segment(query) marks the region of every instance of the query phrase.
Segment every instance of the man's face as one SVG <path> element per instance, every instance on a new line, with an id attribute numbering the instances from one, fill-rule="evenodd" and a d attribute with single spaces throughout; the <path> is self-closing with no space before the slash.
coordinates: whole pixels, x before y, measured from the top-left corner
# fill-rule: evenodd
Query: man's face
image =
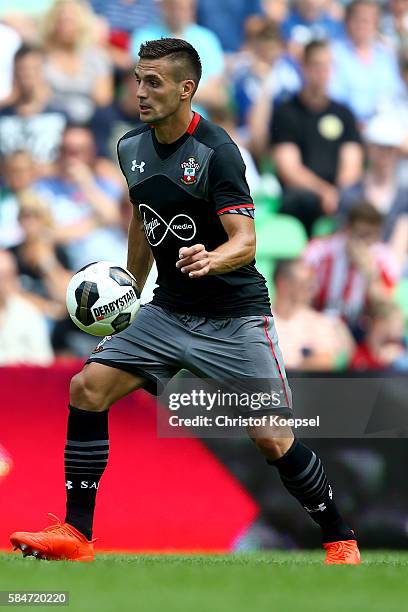
<path id="1" fill-rule="evenodd" d="M 270 38 L 259 38 L 253 43 L 254 50 L 259 59 L 272 65 L 278 60 L 281 55 L 283 51 L 283 47 L 281 43 L 277 40 Z"/>
<path id="2" fill-rule="evenodd" d="M 313 269 L 303 262 L 297 262 L 283 278 L 276 285 L 277 293 L 289 299 L 294 304 L 304 306 L 309 306 L 311 303 L 315 294 L 316 288 L 316 278 Z"/>
<path id="3" fill-rule="evenodd" d="M 349 35 L 355 44 L 369 44 L 373 42 L 377 36 L 378 24 L 378 10 L 377 6 L 368 4 L 363 4 L 354 8 L 347 22 L 347 27 Z"/>
<path id="4" fill-rule="evenodd" d="M 16 61 L 14 72 L 14 76 L 17 86 L 22 93 L 29 93 L 34 90 L 37 86 L 43 82 L 43 60 L 40 53 L 30 53 Z"/>
<path id="5" fill-rule="evenodd" d="M 184 85 L 186 81 L 177 81 L 174 74 L 175 70 L 166 58 L 155 60 L 140 60 L 135 70 L 136 81 L 137 85 L 137 97 L 141 121 L 156 124 L 170 116 L 177 111 L 180 105 Z"/>
<path id="6" fill-rule="evenodd" d="M 357 221 L 349 226 L 347 232 L 349 241 L 353 241 L 363 246 L 368 247 L 373 245 L 379 241 L 381 235 L 380 232 L 380 227 L 366 222 L 367 221 Z"/>
<path id="7" fill-rule="evenodd" d="M 313 51 L 307 60 L 304 61 L 303 70 L 305 83 L 314 90 L 321 91 L 322 93 L 326 93 L 331 74 L 332 60 L 331 51 L 327 48 L 320 48 Z"/>
<path id="8" fill-rule="evenodd" d="M 175 32 L 180 32 L 191 23 L 195 21 L 195 7 L 196 3 L 195 0 L 162 0 L 161 7 L 163 18 L 169 29 Z"/>
<path id="9" fill-rule="evenodd" d="M 296 7 L 301 14 L 307 19 L 311 21 L 317 18 L 319 14 L 323 9 L 326 3 L 325 0 L 297 0 Z"/>
<path id="10" fill-rule="evenodd" d="M 292 272 L 291 282 L 291 286 L 293 293 L 293 300 L 300 305 L 309 306 L 312 302 L 316 288 L 316 280 L 314 271 L 307 265 L 303 263 L 300 263 L 295 266 Z"/>
<path id="11" fill-rule="evenodd" d="M 398 148 L 390 146 L 384 146 L 371 143 L 367 146 L 368 160 L 369 165 L 375 173 L 392 173 L 395 169 L 400 156 Z"/>
<path id="12" fill-rule="evenodd" d="M 86 128 L 78 128 L 74 127 L 66 131 L 63 137 L 60 152 L 60 161 L 63 166 L 71 161 L 79 161 L 89 165 L 93 163 L 95 155 L 95 149 L 93 139 L 91 134 Z"/>
<path id="13" fill-rule="evenodd" d="M 17 192 L 31 186 L 36 177 L 35 167 L 32 159 L 28 153 L 20 152 L 22 153 L 16 153 L 5 159 L 5 174 L 7 185 L 12 192 Z"/>
<path id="14" fill-rule="evenodd" d="M 408 0 L 390 0 L 389 4 L 391 12 L 397 17 L 403 17 L 407 12 L 408 14 Z"/>

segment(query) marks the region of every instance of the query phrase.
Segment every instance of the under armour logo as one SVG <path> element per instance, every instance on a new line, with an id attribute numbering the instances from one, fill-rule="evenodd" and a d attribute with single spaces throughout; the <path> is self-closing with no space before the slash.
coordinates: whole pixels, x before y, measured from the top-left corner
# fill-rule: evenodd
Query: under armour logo
<path id="1" fill-rule="evenodd" d="M 68 481 L 70 480 L 66 481 L 66 488 L 69 490 L 73 488 L 72 481 Z"/>
<path id="2" fill-rule="evenodd" d="M 140 173 L 143 173 L 144 171 L 144 166 L 147 164 L 143 161 L 139 164 L 137 164 L 137 160 L 132 160 L 132 164 L 131 169 L 132 172 L 135 172 L 136 169 L 139 169 Z"/>
<path id="3" fill-rule="evenodd" d="M 324 503 L 320 503 L 317 507 L 312 507 L 310 508 L 306 506 L 304 506 L 305 510 L 309 513 L 315 513 L 320 511 L 321 512 L 325 511 L 327 508 L 325 504 Z"/>
<path id="4" fill-rule="evenodd" d="M 190 241 L 196 234 L 196 225 L 193 219 L 189 216 L 183 213 L 176 215 L 167 223 L 156 211 L 146 204 L 139 204 L 139 210 L 143 217 L 144 226 L 147 239 L 151 246 L 159 246 L 163 241 L 169 232 L 181 241 Z"/>

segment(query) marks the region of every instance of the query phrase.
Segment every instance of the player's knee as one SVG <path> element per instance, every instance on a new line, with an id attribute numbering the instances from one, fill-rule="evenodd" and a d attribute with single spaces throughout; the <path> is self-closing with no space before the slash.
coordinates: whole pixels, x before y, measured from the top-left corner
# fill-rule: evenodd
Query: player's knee
<path id="1" fill-rule="evenodd" d="M 269 460 L 274 461 L 282 457 L 287 451 L 293 443 L 293 437 L 287 437 L 275 436 L 266 436 L 253 439 L 258 450 Z"/>
<path id="2" fill-rule="evenodd" d="M 101 391 L 93 380 L 91 376 L 84 371 L 82 371 L 71 378 L 70 389 L 70 404 L 84 410 L 99 412 L 107 410 L 109 406 Z"/>

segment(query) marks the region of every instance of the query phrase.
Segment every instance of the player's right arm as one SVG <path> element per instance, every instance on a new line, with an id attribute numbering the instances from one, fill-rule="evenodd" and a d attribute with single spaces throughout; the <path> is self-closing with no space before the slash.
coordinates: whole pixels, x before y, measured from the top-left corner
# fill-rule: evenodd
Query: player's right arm
<path id="1" fill-rule="evenodd" d="M 128 237 L 128 251 L 127 268 L 136 278 L 140 292 L 143 288 L 153 263 L 153 255 L 149 245 L 145 236 L 143 221 L 136 205 L 133 205 L 133 215 L 129 226 Z"/>

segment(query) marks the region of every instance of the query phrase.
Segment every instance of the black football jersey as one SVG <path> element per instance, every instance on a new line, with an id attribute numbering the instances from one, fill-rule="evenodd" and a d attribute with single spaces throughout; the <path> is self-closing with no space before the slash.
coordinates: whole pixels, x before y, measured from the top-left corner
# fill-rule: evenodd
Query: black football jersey
<path id="1" fill-rule="evenodd" d="M 254 217 L 254 206 L 245 177 L 245 166 L 237 146 L 223 129 L 195 114 L 187 132 L 172 144 L 159 143 L 151 126 L 144 125 L 125 134 L 118 142 L 118 156 L 121 169 L 126 178 L 132 203 L 137 206 L 144 224 L 145 234 L 157 263 L 158 279 L 152 303 L 173 311 L 215 318 L 270 314 L 270 304 L 264 277 L 255 269 L 255 261 L 232 272 L 193 279 L 176 267 L 180 247 L 202 243 L 210 252 L 229 239 L 219 218 L 225 214 L 239 214 Z"/>

